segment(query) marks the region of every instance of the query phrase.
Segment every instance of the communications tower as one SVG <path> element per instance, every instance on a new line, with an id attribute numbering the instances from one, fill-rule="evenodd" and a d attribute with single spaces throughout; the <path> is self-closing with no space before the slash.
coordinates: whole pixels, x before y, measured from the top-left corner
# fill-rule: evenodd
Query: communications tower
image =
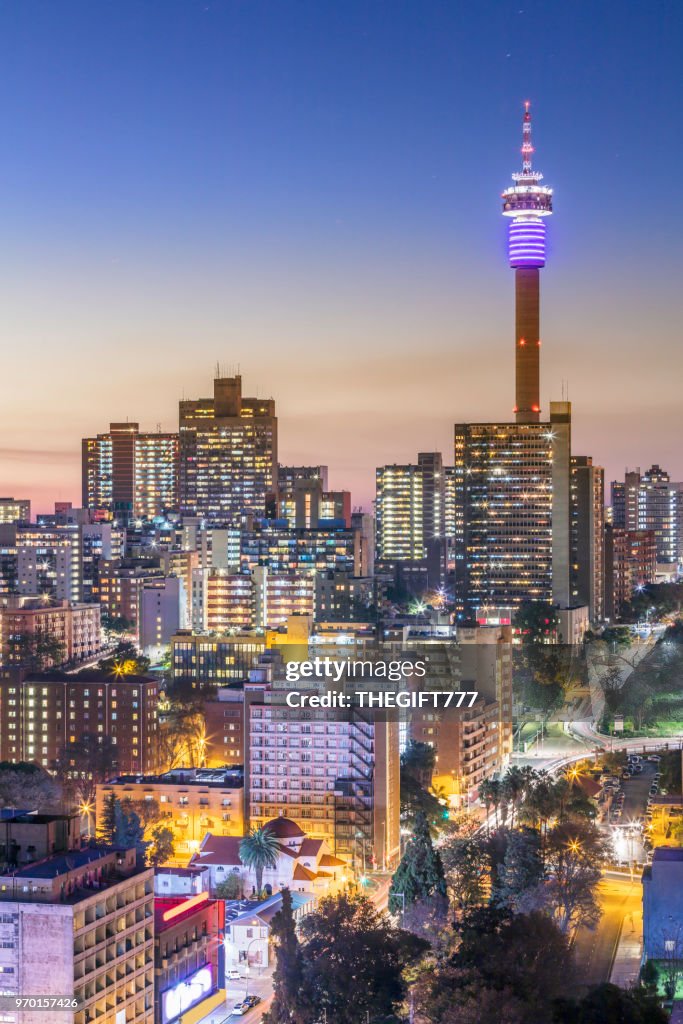
<path id="1" fill-rule="evenodd" d="M 540 419 L 540 269 L 545 266 L 546 244 L 546 227 L 544 219 L 552 214 L 552 189 L 541 184 L 543 177 L 541 172 L 532 168 L 533 153 L 530 105 L 527 100 L 523 117 L 522 170 L 512 175 L 514 184 L 502 193 L 504 216 L 510 218 L 508 229 L 508 246 L 509 262 L 515 273 L 515 366 L 516 390 L 514 411 L 517 423 L 538 423 Z"/>

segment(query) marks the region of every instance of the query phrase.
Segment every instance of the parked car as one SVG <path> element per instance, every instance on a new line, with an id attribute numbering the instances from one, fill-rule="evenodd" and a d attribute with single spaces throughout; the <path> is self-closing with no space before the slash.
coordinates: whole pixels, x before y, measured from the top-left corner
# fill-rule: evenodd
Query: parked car
<path id="1" fill-rule="evenodd" d="M 650 762 L 658 763 L 662 760 L 660 756 L 655 754 L 656 755 L 649 755 L 647 759 Z"/>

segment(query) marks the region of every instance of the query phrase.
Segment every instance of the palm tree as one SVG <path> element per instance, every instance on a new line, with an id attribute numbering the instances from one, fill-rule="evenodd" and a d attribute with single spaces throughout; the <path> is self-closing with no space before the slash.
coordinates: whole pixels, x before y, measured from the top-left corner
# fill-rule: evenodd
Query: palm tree
<path id="1" fill-rule="evenodd" d="M 271 830 L 265 827 L 251 829 L 248 835 L 243 838 L 239 847 L 239 856 L 245 867 L 253 869 L 256 876 L 256 888 L 259 895 L 262 889 L 263 872 L 267 868 L 275 868 L 280 852 L 280 846 L 277 838 Z"/>

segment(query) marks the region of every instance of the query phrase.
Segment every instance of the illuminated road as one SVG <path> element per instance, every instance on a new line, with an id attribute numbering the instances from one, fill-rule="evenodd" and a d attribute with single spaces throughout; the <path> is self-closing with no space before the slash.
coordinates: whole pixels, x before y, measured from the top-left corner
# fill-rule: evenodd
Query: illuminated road
<path id="1" fill-rule="evenodd" d="M 579 974 L 580 984 L 588 986 L 608 981 L 622 924 L 627 930 L 640 922 L 638 916 L 642 903 L 640 878 L 638 874 L 634 880 L 605 877 L 599 886 L 600 902 L 603 914 L 594 932 L 582 927 L 577 933 L 574 948 Z"/>

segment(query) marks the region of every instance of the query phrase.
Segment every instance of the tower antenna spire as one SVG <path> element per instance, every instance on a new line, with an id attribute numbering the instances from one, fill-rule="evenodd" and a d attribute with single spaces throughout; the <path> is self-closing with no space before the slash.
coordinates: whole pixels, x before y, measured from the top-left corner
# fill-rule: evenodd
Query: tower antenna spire
<path id="1" fill-rule="evenodd" d="M 532 127 L 530 109 L 530 101 L 526 100 L 524 104 L 525 110 L 523 117 L 522 136 L 522 146 L 521 150 L 523 159 L 522 166 L 522 173 L 525 175 L 530 175 L 532 171 L 532 155 L 534 151 L 532 143 Z"/>

